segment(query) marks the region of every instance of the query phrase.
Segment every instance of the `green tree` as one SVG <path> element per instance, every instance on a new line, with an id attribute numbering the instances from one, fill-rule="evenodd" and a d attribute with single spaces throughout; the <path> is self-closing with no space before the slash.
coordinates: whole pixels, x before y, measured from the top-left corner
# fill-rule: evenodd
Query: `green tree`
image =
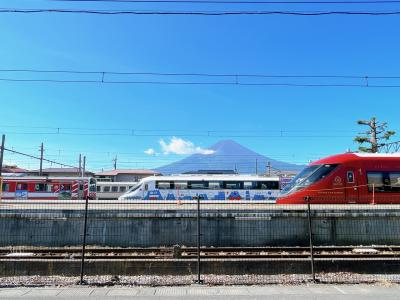
<path id="1" fill-rule="evenodd" d="M 362 152 L 376 153 L 379 152 L 379 148 L 386 145 L 386 143 L 380 141 L 388 141 L 391 136 L 395 134 L 395 131 L 387 130 L 387 122 L 378 122 L 374 116 L 371 120 L 359 120 L 356 122 L 360 125 L 367 126 L 370 128 L 365 132 L 359 134 L 363 135 L 355 137 L 354 141 L 359 144 L 359 151 Z M 366 143 L 369 143 L 369 148 L 362 145 Z"/>

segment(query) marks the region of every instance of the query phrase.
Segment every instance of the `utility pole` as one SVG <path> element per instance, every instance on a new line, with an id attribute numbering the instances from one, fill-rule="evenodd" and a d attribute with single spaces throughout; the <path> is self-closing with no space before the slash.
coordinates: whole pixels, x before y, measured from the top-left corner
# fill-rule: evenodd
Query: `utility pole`
<path id="1" fill-rule="evenodd" d="M 43 164 L 43 151 L 44 153 L 43 143 L 41 143 L 40 152 L 40 163 L 39 176 L 42 176 Z"/>
<path id="2" fill-rule="evenodd" d="M 81 178 L 82 176 L 82 156 L 83 155 L 79 154 L 79 174 L 78 174 Z"/>
<path id="3" fill-rule="evenodd" d="M 82 177 L 85 176 L 86 170 L 86 156 L 83 156 L 83 168 Z"/>
<path id="4" fill-rule="evenodd" d="M 115 171 L 117 168 L 117 154 L 114 159 L 112 160 L 113 162 L 113 166 Z"/>
<path id="5" fill-rule="evenodd" d="M 3 133 L 2 138 L 0 153 L 0 178 L 2 174 L 3 159 L 4 155 L 5 138 L 5 135 Z"/>

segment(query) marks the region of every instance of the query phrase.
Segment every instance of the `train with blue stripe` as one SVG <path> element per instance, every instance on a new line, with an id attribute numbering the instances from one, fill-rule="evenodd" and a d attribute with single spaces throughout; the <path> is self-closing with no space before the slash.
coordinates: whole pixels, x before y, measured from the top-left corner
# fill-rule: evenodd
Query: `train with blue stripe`
<path id="1" fill-rule="evenodd" d="M 280 191 L 280 182 L 279 177 L 269 177 L 254 175 L 233 175 L 187 175 L 165 176 L 152 176 L 143 179 L 124 194 L 118 200 L 145 200 L 150 201 L 163 200 L 167 201 L 182 200 L 191 200 L 199 198 L 203 201 L 261 201 L 275 203 Z"/>

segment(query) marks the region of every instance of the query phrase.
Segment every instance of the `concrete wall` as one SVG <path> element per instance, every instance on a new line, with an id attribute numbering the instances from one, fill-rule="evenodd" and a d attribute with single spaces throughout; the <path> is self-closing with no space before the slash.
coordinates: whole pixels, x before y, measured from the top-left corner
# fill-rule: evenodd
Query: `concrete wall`
<path id="1" fill-rule="evenodd" d="M 122 247 L 157 247 L 178 245 L 195 246 L 197 227 L 195 211 L 129 210 L 95 210 L 89 212 L 87 242 L 92 245 Z M 240 246 L 308 246 L 308 224 L 306 211 L 286 210 L 275 210 L 267 211 L 216 211 L 208 210 L 202 213 L 201 223 L 202 245 L 219 247 Z M 400 245 L 400 210 L 365 210 L 345 210 L 313 211 L 312 225 L 315 245 L 364 245 L 383 244 Z M 10 209 L 0 211 L 0 246 L 79 246 L 82 240 L 83 210 L 14 210 Z"/>
<path id="2" fill-rule="evenodd" d="M 167 210 L 96 210 L 89 212 L 87 243 L 93 245 L 124 247 L 154 247 L 178 245 L 196 246 L 196 212 Z M 288 211 L 275 209 L 262 211 L 219 211 L 208 210 L 202 213 L 201 225 L 202 245 L 219 247 L 226 246 L 308 246 L 308 225 L 306 212 L 293 210 Z M 314 211 L 312 224 L 315 245 L 364 245 L 383 244 L 400 245 L 400 212 L 396 210 L 355 209 L 345 210 Z M 24 210 L 2 209 L 0 213 L 0 246 L 79 246 L 82 240 L 83 210 Z"/>

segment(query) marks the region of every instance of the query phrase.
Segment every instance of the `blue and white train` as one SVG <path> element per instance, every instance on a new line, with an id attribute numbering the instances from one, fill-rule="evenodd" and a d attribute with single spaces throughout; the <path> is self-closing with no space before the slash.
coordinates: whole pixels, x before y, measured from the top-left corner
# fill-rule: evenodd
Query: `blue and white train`
<path id="1" fill-rule="evenodd" d="M 166 200 L 170 201 L 177 200 L 192 200 L 199 196 L 202 201 L 223 201 L 228 200 L 232 201 L 236 200 L 243 201 L 256 201 L 263 200 L 266 202 L 274 203 L 280 192 L 280 184 L 279 177 L 268 177 L 252 175 L 179 175 L 175 176 L 153 176 L 142 179 L 139 183 L 127 191 L 126 193 L 119 197 L 119 200 Z"/>

